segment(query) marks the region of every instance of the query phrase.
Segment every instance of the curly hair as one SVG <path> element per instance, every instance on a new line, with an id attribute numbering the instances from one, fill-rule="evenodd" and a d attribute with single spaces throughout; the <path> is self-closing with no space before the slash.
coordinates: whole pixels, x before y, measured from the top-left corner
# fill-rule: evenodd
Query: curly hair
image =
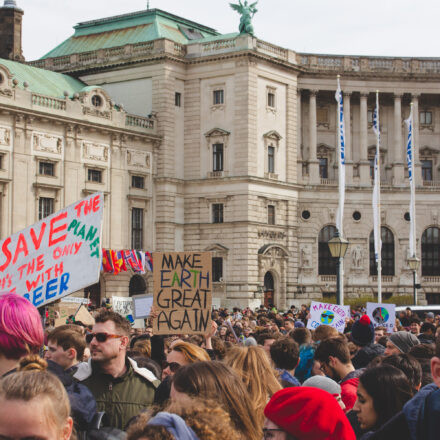
<path id="1" fill-rule="evenodd" d="M 178 402 L 174 401 L 169 403 L 162 411 L 175 414 L 181 417 L 185 422 L 195 433 L 199 440 L 215 440 L 219 439 L 238 440 L 242 440 L 245 438 L 235 430 L 229 414 L 214 401 L 196 398 L 187 397 Z M 140 415 L 137 421 L 130 426 L 127 432 L 127 440 L 138 440 L 142 438 L 147 438 L 150 440 L 174 440 L 174 438 L 163 426 L 157 425 L 148 425 L 149 420 L 154 417 L 154 413 L 150 411 Z"/>

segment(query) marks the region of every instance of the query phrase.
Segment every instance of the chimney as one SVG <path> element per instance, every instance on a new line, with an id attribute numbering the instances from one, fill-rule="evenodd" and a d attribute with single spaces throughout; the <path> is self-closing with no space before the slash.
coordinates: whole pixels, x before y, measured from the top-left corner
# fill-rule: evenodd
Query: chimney
<path id="1" fill-rule="evenodd" d="M 15 61 L 24 62 L 25 60 L 22 51 L 22 17 L 25 12 L 17 7 L 15 0 L 4 0 L 4 5 L 0 9 L 0 58 L 9 59 Z"/>

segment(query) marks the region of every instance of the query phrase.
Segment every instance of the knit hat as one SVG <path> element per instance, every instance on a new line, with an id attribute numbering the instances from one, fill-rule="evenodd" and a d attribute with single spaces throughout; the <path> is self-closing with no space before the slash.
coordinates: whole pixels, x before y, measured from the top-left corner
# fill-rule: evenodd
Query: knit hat
<path id="1" fill-rule="evenodd" d="M 148 425 L 157 425 L 164 426 L 167 431 L 174 436 L 177 440 L 198 440 L 198 437 L 190 427 L 186 425 L 186 422 L 178 415 L 166 412 L 159 412 L 156 416 L 149 420 Z"/>
<path id="2" fill-rule="evenodd" d="M 359 346 L 364 346 L 373 343 L 375 335 L 374 327 L 368 315 L 363 315 L 359 320 L 355 321 L 352 327 L 352 331 L 351 333 L 352 339 L 355 344 Z"/>
<path id="3" fill-rule="evenodd" d="M 404 331 L 399 331 L 395 333 L 392 333 L 389 337 L 389 341 L 395 346 L 403 353 L 408 353 L 411 348 L 416 345 L 420 343 L 419 339 L 411 333 Z"/>
<path id="4" fill-rule="evenodd" d="M 264 411 L 266 418 L 270 420 L 286 432 L 302 440 L 355 440 L 356 438 L 353 430 L 347 418 L 334 397 L 327 392 L 320 389 L 308 387 L 292 387 L 282 389 L 274 394 L 267 405 Z"/>
<path id="5" fill-rule="evenodd" d="M 434 319 L 434 317 L 435 317 L 433 312 L 429 312 L 427 313 L 426 314 L 426 318 Z"/>
<path id="6" fill-rule="evenodd" d="M 296 328 L 304 328 L 305 326 L 303 322 L 301 321 L 295 321 L 294 326 Z"/>
<path id="7" fill-rule="evenodd" d="M 303 386 L 310 387 L 318 388 L 328 392 L 333 395 L 341 394 L 341 386 L 331 378 L 324 376 L 312 376 L 303 383 Z"/>
<path id="8" fill-rule="evenodd" d="M 244 346 L 257 346 L 257 342 L 256 342 L 255 338 L 251 337 L 249 337 L 244 340 Z"/>

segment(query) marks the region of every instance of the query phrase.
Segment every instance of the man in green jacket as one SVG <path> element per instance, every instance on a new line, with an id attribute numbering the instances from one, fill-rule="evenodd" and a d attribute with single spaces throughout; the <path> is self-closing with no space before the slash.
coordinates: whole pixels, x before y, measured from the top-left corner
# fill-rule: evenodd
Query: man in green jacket
<path id="1" fill-rule="evenodd" d="M 130 322 L 115 312 L 104 310 L 95 317 L 95 324 L 91 333 L 86 336 L 86 340 L 90 345 L 91 358 L 88 363 L 81 364 L 74 376 L 79 381 L 88 387 L 96 399 L 98 411 L 105 411 L 108 426 L 124 430 L 129 420 L 153 404 L 155 391 L 160 382 L 150 370 L 138 367 L 135 361 L 127 357 L 126 351 L 129 344 Z"/>

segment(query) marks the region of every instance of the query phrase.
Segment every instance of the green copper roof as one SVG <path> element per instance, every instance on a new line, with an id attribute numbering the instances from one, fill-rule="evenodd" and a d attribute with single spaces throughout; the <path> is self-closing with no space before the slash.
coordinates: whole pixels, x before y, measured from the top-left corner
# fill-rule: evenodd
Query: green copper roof
<path id="1" fill-rule="evenodd" d="M 80 23 L 74 27 L 75 31 L 74 35 L 46 54 L 42 59 L 116 47 L 144 42 L 152 41 L 163 38 L 169 39 L 178 43 L 185 44 L 193 40 L 219 35 L 216 31 L 210 28 L 168 13 L 158 9 L 152 9 L 128 14 Z"/>
<path id="2" fill-rule="evenodd" d="M 78 80 L 67 75 L 46 70 L 34 67 L 24 64 L 4 59 L 0 59 L 0 64 L 7 68 L 15 79 L 19 82 L 18 87 L 24 89 L 23 83 L 28 82 L 28 90 L 35 93 L 58 98 L 63 98 L 66 90 L 71 97 L 75 92 L 79 92 L 86 87 L 86 84 Z"/>

